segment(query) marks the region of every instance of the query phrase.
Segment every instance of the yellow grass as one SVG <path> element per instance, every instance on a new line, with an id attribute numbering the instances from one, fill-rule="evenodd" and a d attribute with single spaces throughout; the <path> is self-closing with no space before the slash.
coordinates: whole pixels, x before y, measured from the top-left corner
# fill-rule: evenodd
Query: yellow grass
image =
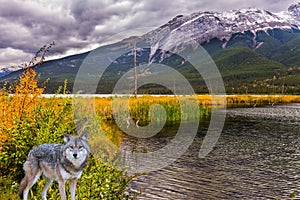
<path id="1" fill-rule="evenodd" d="M 294 95 L 229 95 L 227 96 L 226 97 L 227 103 L 229 106 L 233 104 L 242 104 L 247 105 L 260 104 L 264 105 L 273 104 L 283 104 L 296 103 L 300 103 L 300 96 Z"/>
<path id="2" fill-rule="evenodd" d="M 120 116 L 125 118 L 130 115 L 134 120 L 142 120 L 146 121 L 155 120 L 160 120 L 160 112 L 156 112 L 154 117 L 153 111 L 149 108 L 154 105 L 160 105 L 164 108 L 167 113 L 167 121 L 176 121 L 180 120 L 183 116 L 181 112 L 181 108 L 189 106 L 189 101 L 197 100 L 201 115 L 201 110 L 213 107 L 222 107 L 234 105 L 243 106 L 247 106 L 256 104 L 259 105 L 284 104 L 293 103 L 300 103 L 300 96 L 294 95 L 239 95 L 213 96 L 206 94 L 205 95 L 187 96 L 182 97 L 172 96 L 153 96 L 147 95 L 135 98 L 131 96 L 129 100 L 127 99 L 130 97 L 118 98 L 114 102 L 114 111 L 120 115 L 120 112 L 124 116 Z M 95 98 L 95 108 L 97 115 L 103 120 L 113 120 L 112 102 L 112 98 Z M 179 101 L 183 99 L 185 100 L 180 102 L 184 102 L 182 106 Z M 123 105 L 127 105 L 128 102 L 128 107 Z"/>

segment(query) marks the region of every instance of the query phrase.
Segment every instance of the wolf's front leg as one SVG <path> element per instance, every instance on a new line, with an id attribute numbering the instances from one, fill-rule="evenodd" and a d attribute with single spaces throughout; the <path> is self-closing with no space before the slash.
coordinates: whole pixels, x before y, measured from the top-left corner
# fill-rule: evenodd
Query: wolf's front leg
<path id="1" fill-rule="evenodd" d="M 77 183 L 77 179 L 74 179 L 70 180 L 70 188 L 71 200 L 75 200 L 76 187 Z"/>
<path id="2" fill-rule="evenodd" d="M 66 196 L 65 187 L 65 182 L 67 181 L 63 180 L 59 180 L 58 182 L 59 186 L 59 189 L 61 200 L 67 200 Z"/>

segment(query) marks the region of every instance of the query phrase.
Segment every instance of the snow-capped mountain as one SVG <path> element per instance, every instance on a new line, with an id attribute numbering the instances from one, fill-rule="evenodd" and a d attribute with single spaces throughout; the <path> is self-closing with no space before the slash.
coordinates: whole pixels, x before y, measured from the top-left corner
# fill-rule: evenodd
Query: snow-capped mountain
<path id="1" fill-rule="evenodd" d="M 113 61 L 107 53 L 107 58 L 111 63 L 103 80 L 99 82 L 98 93 L 111 93 L 115 83 L 121 76 L 133 67 L 132 41 L 135 40 L 137 47 L 137 63 L 151 67 L 150 63 L 162 63 L 180 70 L 186 78 L 192 82 L 196 92 L 207 92 L 206 87 L 200 75 L 195 77 L 195 72 L 188 63 L 189 55 L 180 56 L 186 46 L 191 44 L 195 47 L 202 46 L 212 58 L 222 75 L 227 91 L 232 92 L 251 92 L 276 93 L 281 92 L 281 86 L 285 85 L 285 89 L 294 94 L 299 94 L 300 60 L 300 3 L 289 6 L 288 10 L 277 13 L 272 13 L 267 10 L 252 8 L 219 12 L 198 12 L 187 16 L 179 15 L 160 27 L 140 37 L 133 36 L 116 43 L 98 48 L 106 57 L 105 52 L 114 51 L 125 48 L 129 52 Z M 57 91 L 57 86 L 62 85 L 64 80 L 68 79 L 71 91 L 73 82 L 82 62 L 90 52 L 74 55 L 59 59 L 45 62 L 36 69 L 41 75 L 41 79 L 44 80 L 50 77 L 47 88 L 49 93 Z M 20 70 L 1 78 L 0 82 L 16 80 L 19 76 Z M 140 48 L 139 44 L 148 44 L 146 48 Z M 251 83 L 255 86 L 251 90 Z"/>
<path id="2" fill-rule="evenodd" d="M 300 11 L 300 2 L 299 2 L 295 4 L 293 4 L 288 8 L 288 12 L 287 13 L 283 12 L 283 17 L 288 16 L 292 16 L 292 20 L 294 19 L 297 21 L 294 23 L 299 23 Z"/>
<path id="3" fill-rule="evenodd" d="M 144 36 L 151 42 L 151 52 L 155 52 L 159 48 L 169 47 L 170 43 L 174 44 L 175 42 L 180 43 L 183 37 L 192 40 L 197 41 L 197 43 L 201 44 L 205 42 L 209 42 L 211 39 L 216 38 L 224 42 L 222 46 L 225 47 L 233 34 L 248 31 L 252 32 L 254 36 L 253 41 L 253 47 L 257 48 L 260 43 L 257 43 L 255 36 L 258 31 L 266 31 L 274 29 L 291 30 L 299 30 L 298 26 L 300 25 L 300 3 L 297 3 L 290 6 L 287 11 L 283 11 L 279 13 L 272 13 L 266 10 L 253 8 L 218 12 L 202 12 L 194 13 L 188 16 L 178 15 L 166 24 L 151 32 Z"/>
<path id="4" fill-rule="evenodd" d="M 22 68 L 23 67 L 17 66 L 12 66 L 8 67 L 5 67 L 0 69 L 0 77 L 2 77 L 9 74 L 10 73 L 14 71 L 16 71 Z"/>
<path id="5" fill-rule="evenodd" d="M 242 9 L 219 12 L 198 12 L 187 16 L 179 15 L 160 27 L 142 36 L 142 40 L 146 39 L 149 43 L 151 47 L 150 57 L 159 49 L 167 49 L 177 43 L 179 47 L 184 39 L 196 41 L 199 45 L 205 42 L 209 42 L 211 39 L 216 38 L 224 42 L 223 43 L 222 47 L 225 48 L 232 35 L 241 32 L 250 31 L 256 36 L 257 31 L 265 31 L 277 28 L 277 29 L 290 30 L 299 30 L 300 24 L 300 2 L 290 6 L 287 11 L 283 11 L 278 13 L 272 13 L 266 10 L 254 8 Z M 0 69 L 0 73 L 6 74 L 12 71 L 20 69 L 19 67 L 9 67 L 7 68 Z M 257 40 L 254 36 L 253 41 L 253 47 L 257 48 L 263 43 L 255 41 Z M 175 53 L 181 50 L 174 50 Z M 149 62 L 154 62 L 150 59 Z"/>

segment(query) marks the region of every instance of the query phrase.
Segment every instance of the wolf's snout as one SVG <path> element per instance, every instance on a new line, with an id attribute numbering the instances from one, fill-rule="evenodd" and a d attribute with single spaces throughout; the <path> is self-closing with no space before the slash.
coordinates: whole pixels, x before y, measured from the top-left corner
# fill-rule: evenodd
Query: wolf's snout
<path id="1" fill-rule="evenodd" d="M 78 154 L 76 153 L 74 153 L 73 156 L 75 158 L 77 158 Z"/>

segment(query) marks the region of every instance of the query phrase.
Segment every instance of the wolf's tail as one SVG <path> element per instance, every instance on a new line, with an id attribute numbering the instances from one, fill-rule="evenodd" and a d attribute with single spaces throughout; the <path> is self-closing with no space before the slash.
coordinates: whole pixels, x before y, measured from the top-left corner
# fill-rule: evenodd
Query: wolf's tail
<path id="1" fill-rule="evenodd" d="M 19 195 L 20 199 L 23 199 L 23 193 L 28 183 L 28 178 L 26 174 L 25 176 L 22 180 L 19 187 Z"/>
<path id="2" fill-rule="evenodd" d="M 25 173 L 25 177 L 22 180 L 19 187 L 19 196 L 22 200 L 24 197 L 24 191 L 28 185 L 29 183 L 29 176 L 32 176 L 32 167 L 33 167 L 30 161 L 27 160 L 24 164 L 23 167 Z"/>

